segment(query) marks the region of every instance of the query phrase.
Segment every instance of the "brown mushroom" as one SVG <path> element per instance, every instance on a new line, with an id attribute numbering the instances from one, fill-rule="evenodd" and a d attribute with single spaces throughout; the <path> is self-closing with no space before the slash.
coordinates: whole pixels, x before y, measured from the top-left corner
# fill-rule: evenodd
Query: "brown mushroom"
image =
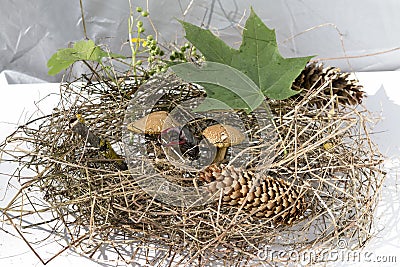
<path id="1" fill-rule="evenodd" d="M 127 127 L 128 130 L 135 133 L 148 134 L 160 134 L 162 130 L 171 127 L 178 125 L 173 119 L 172 117 L 169 117 L 167 111 L 157 111 L 147 115 L 140 119 L 128 124 Z"/>
<path id="2" fill-rule="evenodd" d="M 217 148 L 217 152 L 215 157 L 213 163 L 218 163 L 223 161 L 225 157 L 226 153 L 228 147 L 241 143 L 245 140 L 245 135 L 238 129 L 234 127 L 229 125 L 217 124 L 218 125 L 213 125 L 206 128 L 202 133 L 205 138 Z"/>

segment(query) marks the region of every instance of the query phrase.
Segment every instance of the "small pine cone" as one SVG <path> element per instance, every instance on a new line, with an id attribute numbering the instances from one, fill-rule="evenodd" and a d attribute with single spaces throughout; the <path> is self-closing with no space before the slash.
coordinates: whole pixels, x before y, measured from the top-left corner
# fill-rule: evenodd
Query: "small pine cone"
<path id="1" fill-rule="evenodd" d="M 231 166 L 220 166 L 212 165 L 200 173 L 200 180 L 207 182 L 207 188 L 212 195 L 219 196 L 219 192 L 223 190 L 223 203 L 239 207 L 243 205 L 243 209 L 253 214 L 258 217 L 262 217 L 270 219 L 277 224 L 291 224 L 295 221 L 301 218 L 306 208 L 305 198 L 289 183 L 281 179 L 273 178 L 269 176 L 259 175 L 249 171 Z"/>
<path id="2" fill-rule="evenodd" d="M 199 178 L 197 178 L 201 181 L 209 183 L 215 181 L 215 176 L 218 176 L 218 174 L 216 174 L 221 172 L 221 168 L 220 168 L 216 165 L 213 164 L 213 165 L 208 166 L 205 170 L 199 173 Z"/>
<path id="3" fill-rule="evenodd" d="M 331 82 L 332 87 L 329 85 L 322 93 L 331 97 L 332 94 L 337 96 L 340 103 L 347 105 L 353 105 L 360 104 L 364 96 L 364 91 L 362 91 L 362 87 L 357 80 L 350 77 L 350 73 L 343 72 L 338 68 L 328 67 L 324 68 L 322 64 L 311 63 L 305 67 L 305 68 L 292 84 L 292 89 L 297 91 L 302 90 L 308 91 L 311 87 L 317 88 L 328 81 Z M 326 101 L 322 101 L 318 106 L 326 104 Z"/>
<path id="4" fill-rule="evenodd" d="M 303 89 L 309 89 L 313 87 L 318 81 L 318 85 L 320 85 L 324 83 L 320 80 L 322 80 L 323 66 L 322 64 L 308 64 L 303 70 L 300 75 L 296 78 L 292 85 L 292 89 L 298 91 L 302 90 Z"/>

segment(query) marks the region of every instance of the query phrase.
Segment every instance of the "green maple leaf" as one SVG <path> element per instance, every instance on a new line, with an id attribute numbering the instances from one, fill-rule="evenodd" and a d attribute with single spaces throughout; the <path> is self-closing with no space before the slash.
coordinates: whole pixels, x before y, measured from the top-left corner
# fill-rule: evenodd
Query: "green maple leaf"
<path id="1" fill-rule="evenodd" d="M 246 75 L 238 70 L 227 65 L 215 62 L 206 62 L 199 66 L 189 63 L 178 64 L 170 67 L 179 77 L 188 82 L 193 82 L 202 85 L 207 91 L 207 100 L 194 110 L 196 111 L 205 111 L 211 109 L 226 109 L 227 105 L 231 109 L 243 109 L 247 112 L 250 112 L 255 109 L 264 101 L 264 97 L 258 86 Z M 224 100 L 223 102 L 219 101 L 222 99 Z"/>
<path id="2" fill-rule="evenodd" d="M 124 58 L 124 56 L 117 54 L 107 52 L 103 50 L 98 46 L 91 40 L 83 40 L 75 43 L 72 48 L 68 48 L 60 49 L 55 53 L 52 56 L 47 63 L 47 67 L 49 68 L 48 75 L 55 75 L 61 71 L 66 69 L 76 62 L 82 60 L 95 61 L 101 64 L 101 60 L 105 57 L 118 58 Z"/>
<path id="3" fill-rule="evenodd" d="M 216 62 L 227 65 L 231 66 L 232 58 L 238 51 L 234 49 L 229 46 L 219 38 L 216 37 L 210 30 L 206 30 L 192 24 L 179 20 L 185 30 L 186 36 L 185 34 L 186 39 L 192 43 L 198 50 L 202 52 L 207 61 Z"/>
<path id="4" fill-rule="evenodd" d="M 277 44 L 275 31 L 268 28 L 251 8 L 251 13 L 245 25 L 245 29 L 243 33 L 243 40 L 238 52 L 233 55 L 231 66 L 240 70 L 251 78 L 260 88 L 267 97 L 280 100 L 285 99 L 299 92 L 291 90 L 291 86 L 296 77 L 298 76 L 312 57 L 284 58 L 280 55 Z"/>
<path id="5" fill-rule="evenodd" d="M 273 99 L 285 99 L 299 92 L 291 90 L 291 85 L 294 80 L 301 72 L 307 63 L 313 57 L 289 58 L 284 58 L 280 55 L 276 41 L 275 31 L 268 28 L 255 13 L 251 8 L 251 13 L 245 25 L 242 43 L 239 50 L 234 49 L 230 47 L 209 31 L 186 22 L 181 21 L 186 33 L 186 39 L 192 43 L 203 55 L 207 61 L 215 62 L 225 64 L 238 70 L 246 75 L 258 86 L 260 91 L 266 96 Z M 204 82 L 204 86 L 208 96 L 210 95 L 214 98 L 234 108 L 254 109 L 253 105 L 246 104 L 246 101 L 241 101 L 237 99 L 232 99 L 232 93 L 235 94 L 234 90 L 227 93 L 227 88 L 213 83 L 211 87 Z M 207 105 L 211 110 L 213 101 L 208 101 Z M 212 81 L 214 73 L 210 72 L 210 78 Z M 241 92 L 247 88 L 240 88 Z"/>

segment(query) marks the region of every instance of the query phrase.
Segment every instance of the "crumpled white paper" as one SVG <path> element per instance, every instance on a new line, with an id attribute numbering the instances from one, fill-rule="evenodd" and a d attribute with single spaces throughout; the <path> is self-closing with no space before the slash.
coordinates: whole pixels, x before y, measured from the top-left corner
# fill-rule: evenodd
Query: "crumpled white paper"
<path id="1" fill-rule="evenodd" d="M 139 5 L 145 8 L 148 1 L 150 15 L 158 34 L 160 41 L 169 43 L 183 38 L 183 31 L 176 19 L 182 19 L 210 29 L 232 45 L 237 46 L 240 41 L 240 27 L 248 17 L 250 5 L 269 27 L 275 28 L 281 52 L 285 57 L 316 55 L 321 58 L 333 58 L 371 54 L 388 50 L 398 47 L 400 42 L 398 13 L 400 2 L 396 0 L 379 1 L 369 0 L 359 0 L 349 1 L 343 0 L 331 1 L 309 0 L 305 1 L 293 0 L 280 1 L 270 0 L 186 0 L 170 1 L 164 0 L 152 1 L 139 0 L 131 1 L 134 6 Z M 3 0 L 0 12 L 0 70 L 11 70 L 23 73 L 42 80 L 53 82 L 61 79 L 61 74 L 54 77 L 48 76 L 46 62 L 57 49 L 67 47 L 70 43 L 84 38 L 79 1 L 48 0 L 24 1 Z M 129 4 L 128 0 L 113 1 L 91 0 L 83 0 L 84 10 L 88 36 L 99 44 L 109 44 L 113 52 L 129 55 L 129 48 L 125 43 L 128 38 L 128 29 Z M 364 71 L 379 70 L 392 70 L 400 68 L 400 51 L 395 51 L 374 56 L 326 61 L 328 65 L 340 67 L 344 70 Z M 148 34 L 155 34 L 147 20 L 143 20 Z M 10 82 L 17 83 L 24 81 L 8 76 Z"/>

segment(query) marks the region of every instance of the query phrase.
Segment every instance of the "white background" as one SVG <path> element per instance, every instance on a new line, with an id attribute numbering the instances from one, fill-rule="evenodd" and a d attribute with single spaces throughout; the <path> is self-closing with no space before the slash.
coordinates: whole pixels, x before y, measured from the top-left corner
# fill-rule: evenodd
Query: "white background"
<path id="1" fill-rule="evenodd" d="M 321 58 L 336 58 L 346 56 L 359 56 L 382 52 L 400 47 L 400 22 L 398 15 L 400 8 L 400 0 L 337 0 L 333 1 L 323 0 L 162 0 L 153 1 L 149 0 L 150 16 L 159 34 L 159 39 L 168 43 L 183 36 L 183 31 L 176 19 L 182 19 L 210 29 L 230 43 L 237 45 L 240 40 L 240 29 L 237 24 L 243 25 L 251 5 L 269 27 L 276 29 L 278 41 L 282 54 L 288 57 L 293 56 L 316 55 Z M 33 1 L 17 0 L 2 0 L 0 11 L 0 71 L 7 70 L 18 71 L 46 81 L 60 81 L 61 75 L 52 78 L 47 75 L 46 62 L 57 49 L 67 47 L 70 43 L 84 39 L 79 1 L 51 0 L 37 0 Z M 100 44 L 109 44 L 113 52 L 129 55 L 129 47 L 125 44 L 128 38 L 127 21 L 129 14 L 128 0 L 105 1 L 101 0 L 83 0 L 88 37 Z M 394 70 L 400 68 L 400 50 L 374 56 L 355 58 L 347 60 L 331 60 L 326 62 L 332 65 L 356 71 L 372 71 Z M 131 0 L 133 6 L 146 7 L 146 0 Z M 148 34 L 155 34 L 145 19 L 144 24 Z M 9 81 L 25 83 L 23 79 L 9 77 Z"/>

